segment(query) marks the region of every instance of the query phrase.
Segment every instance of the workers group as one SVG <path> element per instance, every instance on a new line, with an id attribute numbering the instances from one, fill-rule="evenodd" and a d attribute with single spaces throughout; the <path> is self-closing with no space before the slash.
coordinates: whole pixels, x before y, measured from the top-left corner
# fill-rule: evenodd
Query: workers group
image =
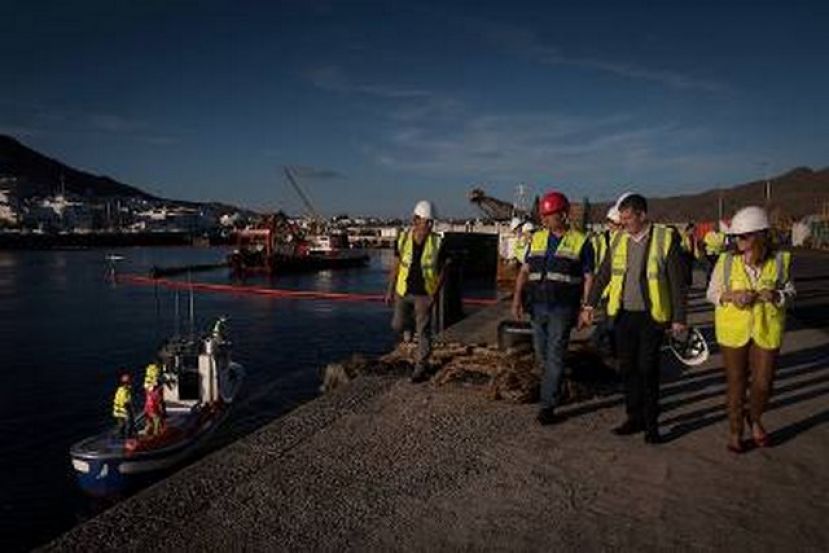
<path id="1" fill-rule="evenodd" d="M 144 427 L 139 434 L 146 437 L 157 436 L 162 432 L 164 420 L 166 416 L 163 397 L 163 385 L 161 371 L 159 365 L 155 363 L 149 363 L 145 370 L 145 377 L 143 385 L 145 399 L 143 412 L 144 416 Z M 132 398 L 131 377 L 128 372 L 122 371 L 120 382 L 113 399 L 113 409 L 112 414 L 116 424 L 115 435 L 122 439 L 128 439 L 135 438 L 138 434 L 136 427 L 136 418 Z"/>
<path id="2" fill-rule="evenodd" d="M 534 355 L 542 374 L 537 421 L 544 426 L 560 422 L 560 387 L 571 330 L 593 326 L 597 310 L 606 312 L 594 334 L 608 337 L 616 355 L 624 385 L 626 417 L 612 432 L 624 436 L 642 433 L 647 444 L 660 444 L 664 439 L 659 429 L 660 351 L 667 334 L 681 340 L 687 335 L 687 293 L 692 281 L 694 265 L 706 256 L 709 268 L 708 300 L 715 305 L 715 334 L 725 362 L 729 427 L 727 449 L 738 454 L 748 450 L 743 434 L 747 427 L 757 448 L 770 445 L 762 418 L 769 400 L 776 361 L 785 327 L 785 306 L 795 294 L 790 273 L 791 255 L 773 245 L 767 213 L 757 206 L 739 210 L 728 227 L 707 233 L 702 246 L 697 242 L 693 222 L 681 229 L 649 220 L 647 199 L 636 193 L 624 193 L 608 211 L 603 232 L 583 232 L 570 224 L 570 203 L 562 192 L 551 191 L 541 196 L 538 207 L 541 228 L 536 231 L 532 222 L 513 219 L 509 228 L 516 235 L 509 255 L 519 267 L 510 309 L 515 320 L 528 316 L 532 327 Z M 426 364 L 431 348 L 431 315 L 449 260 L 434 229 L 435 210 L 429 201 L 420 201 L 413 211 L 411 228 L 402 232 L 397 240 L 385 300 L 394 304 L 393 328 L 408 341 L 416 337 L 418 343 L 411 380 L 418 383 L 428 378 Z M 746 388 L 751 392 L 746 409 Z"/>

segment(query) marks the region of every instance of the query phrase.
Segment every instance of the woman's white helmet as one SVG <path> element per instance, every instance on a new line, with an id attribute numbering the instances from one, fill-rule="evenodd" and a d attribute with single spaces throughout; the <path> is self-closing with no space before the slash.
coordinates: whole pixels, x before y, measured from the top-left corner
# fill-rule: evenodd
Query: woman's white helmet
<path id="1" fill-rule="evenodd" d="M 728 230 L 729 234 L 736 235 L 751 233 L 769 229 L 770 225 L 766 211 L 762 208 L 755 206 L 750 206 L 740 209 L 734 216 Z"/>
<path id="2" fill-rule="evenodd" d="M 426 200 L 420 200 L 416 205 L 413 211 L 413 215 L 417 216 L 423 219 L 429 220 L 433 220 L 435 217 L 435 211 L 433 207 L 432 203 Z"/>
<path id="3" fill-rule="evenodd" d="M 522 223 L 521 219 L 517 217 L 513 217 L 510 222 L 509 229 L 514 232 L 516 231 L 521 227 Z"/>
<path id="4" fill-rule="evenodd" d="M 529 232 L 533 232 L 536 228 L 533 222 L 529 221 L 527 221 L 523 223 L 522 227 L 522 231 L 526 233 Z"/>
<path id="5" fill-rule="evenodd" d="M 620 224 L 620 214 L 617 205 L 613 205 L 608 209 L 606 217 L 611 222 L 616 224 Z"/>

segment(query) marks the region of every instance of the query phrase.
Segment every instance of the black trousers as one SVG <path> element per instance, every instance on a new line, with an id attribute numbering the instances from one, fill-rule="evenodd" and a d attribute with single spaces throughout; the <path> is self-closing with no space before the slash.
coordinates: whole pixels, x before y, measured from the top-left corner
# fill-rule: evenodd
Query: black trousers
<path id="1" fill-rule="evenodd" d="M 660 350 L 665 334 L 665 327 L 653 320 L 648 311 L 621 311 L 616 319 L 615 328 L 620 369 L 625 385 L 625 395 L 627 415 L 633 421 L 644 426 L 646 431 L 655 431 L 658 425 L 660 372 L 659 368 Z"/>

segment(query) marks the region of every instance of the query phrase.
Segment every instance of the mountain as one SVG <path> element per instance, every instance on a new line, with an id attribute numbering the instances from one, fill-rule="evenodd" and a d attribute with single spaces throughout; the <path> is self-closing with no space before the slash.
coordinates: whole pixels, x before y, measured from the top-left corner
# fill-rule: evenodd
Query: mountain
<path id="1" fill-rule="evenodd" d="M 699 193 L 665 197 L 648 197 L 649 214 L 653 220 L 678 222 L 683 221 L 715 221 L 718 216 L 718 200 L 722 193 L 724 218 L 729 218 L 737 209 L 749 205 L 765 205 L 766 179 L 749 182 L 726 188 L 707 190 Z M 820 213 L 829 207 L 829 167 L 817 171 L 807 167 L 799 167 L 768 179 L 771 190 L 771 211 L 778 217 L 796 220 L 810 214 Z M 610 203 L 601 203 L 592 205 L 591 218 L 595 221 L 603 220 Z"/>
<path id="2" fill-rule="evenodd" d="M 31 149 L 9 136 L 0 134 L 0 177 L 13 177 L 17 179 L 15 191 L 20 198 L 52 195 L 61 191 L 63 186 L 66 192 L 88 197 L 113 198 L 160 199 L 148 193 L 105 176 L 96 175 L 75 169 Z"/>

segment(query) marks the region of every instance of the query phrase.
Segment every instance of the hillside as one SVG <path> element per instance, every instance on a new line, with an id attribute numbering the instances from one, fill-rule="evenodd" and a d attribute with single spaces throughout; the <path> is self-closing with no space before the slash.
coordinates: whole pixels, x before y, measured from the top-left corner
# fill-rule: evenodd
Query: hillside
<path id="1" fill-rule="evenodd" d="M 75 169 L 35 151 L 22 144 L 10 136 L 0 134 L 0 176 L 9 176 L 17 178 L 16 194 L 22 198 L 51 195 L 61 190 L 61 179 L 62 177 L 66 192 L 88 197 L 107 197 L 157 199 L 156 197 L 136 188 L 114 180 L 108 177 L 95 175 Z"/>
<path id="2" fill-rule="evenodd" d="M 763 205 L 765 196 L 765 180 L 759 180 L 726 188 L 708 190 L 701 193 L 659 198 L 649 198 L 649 209 L 652 219 L 666 221 L 716 221 L 718 209 L 718 198 L 722 192 L 724 217 L 729 217 L 739 208 L 748 205 Z M 829 201 L 829 167 L 816 171 L 806 167 L 800 167 L 769 179 L 772 191 L 772 209 L 784 217 L 798 219 L 810 214 L 820 213 Z M 610 204 L 604 203 L 595 205 L 595 209 L 591 210 L 592 220 L 602 220 Z"/>

